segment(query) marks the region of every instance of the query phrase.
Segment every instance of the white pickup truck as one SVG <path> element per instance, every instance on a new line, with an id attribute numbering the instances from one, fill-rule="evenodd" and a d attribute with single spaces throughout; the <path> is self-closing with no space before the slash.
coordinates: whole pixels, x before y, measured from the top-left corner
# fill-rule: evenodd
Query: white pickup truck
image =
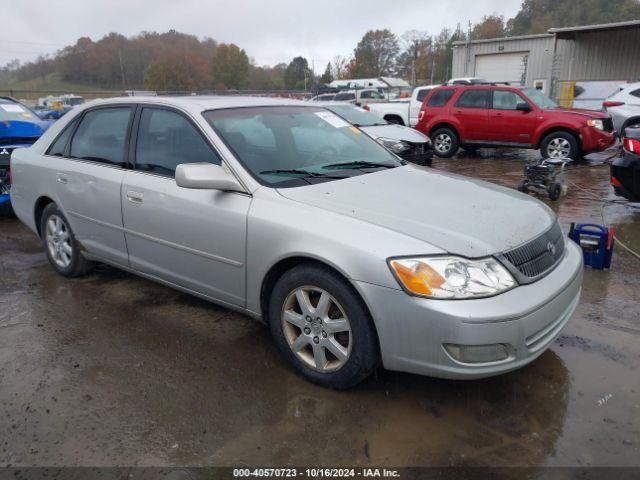
<path id="1" fill-rule="evenodd" d="M 424 100 L 430 91 L 440 85 L 429 85 L 427 86 L 417 87 L 414 89 L 411 97 L 407 99 L 394 100 L 389 102 L 367 104 L 364 108 L 377 115 L 390 123 L 414 127 L 418 121 L 418 115 Z"/>

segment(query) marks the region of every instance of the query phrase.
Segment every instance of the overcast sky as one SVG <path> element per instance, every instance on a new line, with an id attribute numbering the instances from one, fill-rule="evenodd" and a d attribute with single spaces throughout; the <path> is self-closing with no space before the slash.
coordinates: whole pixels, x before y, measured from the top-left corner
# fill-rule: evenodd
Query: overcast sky
<path id="1" fill-rule="evenodd" d="M 454 29 L 459 22 L 465 29 L 468 21 L 477 22 L 485 15 L 497 13 L 509 18 L 517 12 L 523 0 L 371 0 L 349 1 L 324 0 L 316 1 L 290 0 L 220 0 L 216 1 L 194 0 L 2 0 L 2 27 L 0 34 L 0 65 L 16 58 L 25 61 L 33 60 L 40 54 L 54 53 L 58 49 L 71 43 L 83 35 L 96 40 L 113 31 L 130 36 L 145 30 L 162 32 L 172 29 L 201 37 L 208 36 L 220 42 L 236 42 L 259 65 L 290 61 L 293 56 L 302 55 L 315 64 L 316 71 L 321 71 L 335 55 L 350 56 L 356 44 L 365 32 L 371 29 L 388 28 L 398 35 L 413 29 L 437 33 L 445 26 Z"/>

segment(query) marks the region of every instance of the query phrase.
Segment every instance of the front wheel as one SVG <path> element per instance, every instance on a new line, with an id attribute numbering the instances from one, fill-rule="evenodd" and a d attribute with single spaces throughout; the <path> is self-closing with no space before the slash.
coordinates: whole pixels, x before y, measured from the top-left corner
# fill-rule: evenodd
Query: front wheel
<path id="1" fill-rule="evenodd" d="M 71 277 L 75 277 L 83 275 L 89 272 L 92 268 L 93 264 L 84 258 L 80 251 L 80 246 L 75 237 L 67 220 L 56 204 L 51 203 L 44 208 L 41 220 L 40 229 L 42 240 L 48 260 L 56 272 L 64 276 Z"/>
<path id="2" fill-rule="evenodd" d="M 366 378 L 377 366 L 379 359 L 377 339 L 371 318 L 362 300 L 350 284 L 334 272 L 321 266 L 307 264 L 298 266 L 287 272 L 278 280 L 272 293 L 269 306 L 269 322 L 272 335 L 282 355 L 307 379 L 322 386 L 337 389 L 349 388 Z"/>
<path id="3" fill-rule="evenodd" d="M 456 154 L 459 148 L 459 140 L 457 134 L 449 128 L 440 128 L 433 132 L 431 136 L 434 152 L 438 156 L 444 158 L 449 158 Z"/>
<path id="4" fill-rule="evenodd" d="M 570 158 L 576 161 L 579 157 L 579 146 L 575 136 L 567 132 L 559 131 L 548 134 L 541 142 L 541 153 L 544 158 L 550 158 L 554 159 L 565 158 Z"/>

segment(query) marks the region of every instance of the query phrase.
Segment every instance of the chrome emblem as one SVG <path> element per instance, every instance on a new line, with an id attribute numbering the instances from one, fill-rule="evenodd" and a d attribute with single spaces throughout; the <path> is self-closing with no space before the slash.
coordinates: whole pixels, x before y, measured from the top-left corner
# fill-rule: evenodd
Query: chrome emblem
<path id="1" fill-rule="evenodd" d="M 554 244 L 550 241 L 549 241 L 546 246 L 546 250 L 553 256 L 555 256 L 556 252 L 556 248 Z"/>

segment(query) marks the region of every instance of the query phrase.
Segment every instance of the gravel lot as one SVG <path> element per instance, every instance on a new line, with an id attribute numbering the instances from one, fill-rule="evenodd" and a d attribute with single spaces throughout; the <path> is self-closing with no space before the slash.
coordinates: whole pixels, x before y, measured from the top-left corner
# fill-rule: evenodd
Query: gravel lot
<path id="1" fill-rule="evenodd" d="M 352 391 L 336 392 L 315 387 L 297 376 L 278 355 L 266 328 L 249 318 L 117 270 L 102 267 L 85 278 L 70 280 L 57 276 L 48 265 L 38 239 L 15 219 L 2 219 L 0 229 L 0 466 L 70 466 L 323 465 L 443 466 L 448 465 L 521 465 L 640 466 L 640 263 L 618 247 L 611 272 L 586 270 L 582 303 L 558 341 L 532 365 L 501 377 L 471 382 L 453 382 L 382 371 Z M 572 183 L 568 195 L 553 205 L 566 229 L 571 221 L 602 223 L 600 198 L 614 198 L 608 183 L 608 167 L 598 158 L 572 166 L 567 174 Z M 514 187 L 522 177 L 522 152 L 484 152 L 479 156 L 434 161 L 436 167 Z M 603 209 L 608 223 L 614 223 L 622 240 L 640 251 L 640 211 L 612 204 Z"/>

